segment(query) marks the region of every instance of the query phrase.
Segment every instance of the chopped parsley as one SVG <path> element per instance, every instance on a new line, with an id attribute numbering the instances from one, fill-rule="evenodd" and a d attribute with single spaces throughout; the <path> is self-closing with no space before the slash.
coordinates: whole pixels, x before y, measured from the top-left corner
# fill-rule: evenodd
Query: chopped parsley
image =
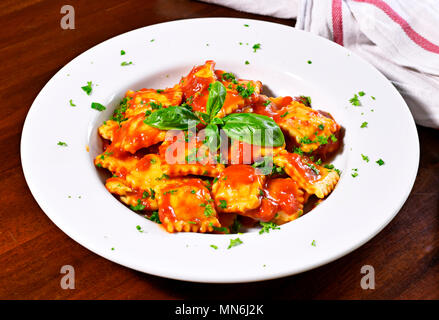
<path id="1" fill-rule="evenodd" d="M 162 104 L 160 103 L 158 104 L 153 101 L 149 102 L 149 104 L 153 110 L 157 110 L 162 108 Z M 158 93 L 160 93 L 159 91 Z"/>
<path id="2" fill-rule="evenodd" d="M 227 234 L 228 233 L 228 229 L 224 227 L 217 227 L 215 226 L 211 223 L 209 223 L 209 226 L 213 228 L 214 231 L 218 232 L 222 232 Z"/>
<path id="3" fill-rule="evenodd" d="M 229 249 L 233 247 L 237 246 L 243 243 L 239 238 L 235 238 L 237 239 L 230 239 L 230 243 L 227 249 Z"/>
<path id="4" fill-rule="evenodd" d="M 77 105 L 73 103 L 72 99 L 70 99 L 69 102 L 70 106 L 74 107 Z"/>
<path id="5" fill-rule="evenodd" d="M 316 247 L 316 242 L 314 239 L 311 243 L 312 246 Z"/>
<path id="6" fill-rule="evenodd" d="M 286 112 L 282 115 L 279 117 L 283 118 L 289 114 L 288 110 L 287 112 Z"/>
<path id="7" fill-rule="evenodd" d="M 164 192 L 163 195 L 172 194 L 174 194 L 179 191 L 175 189 L 173 190 L 169 190 Z"/>
<path id="8" fill-rule="evenodd" d="M 200 204 L 200 206 L 205 208 L 204 210 L 204 214 L 206 217 L 210 217 L 214 213 L 213 208 L 210 204 L 206 204 L 202 203 L 204 204 Z"/>
<path id="9" fill-rule="evenodd" d="M 141 233 L 143 233 L 144 232 L 139 224 L 138 226 L 137 224 L 136 229 Z"/>
<path id="10" fill-rule="evenodd" d="M 366 128 L 368 124 L 368 122 L 363 122 L 360 127 L 361 128 Z"/>
<path id="11" fill-rule="evenodd" d="M 358 171 L 357 173 L 358 169 L 356 168 L 351 170 L 353 171 L 351 175 L 352 175 L 353 179 L 354 178 L 358 176 Z"/>
<path id="12" fill-rule="evenodd" d="M 159 216 L 158 211 L 154 211 L 151 215 L 150 217 L 145 217 L 151 221 L 155 222 L 156 223 L 161 224 L 161 222 Z"/>
<path id="13" fill-rule="evenodd" d="M 364 161 L 369 162 L 369 157 L 365 155 L 361 154 L 362 158 Z"/>
<path id="14" fill-rule="evenodd" d="M 244 27 L 249 27 L 249 25 L 248 24 L 244 24 Z"/>
<path id="15" fill-rule="evenodd" d="M 328 138 L 322 135 L 323 136 L 316 136 L 317 142 L 321 144 L 322 145 L 328 144 Z"/>
<path id="16" fill-rule="evenodd" d="M 93 109 L 100 111 L 106 110 L 106 107 L 101 104 L 96 102 L 92 102 L 91 107 Z"/>
<path id="17" fill-rule="evenodd" d="M 163 173 L 161 177 L 156 178 L 156 180 L 160 181 L 161 180 L 165 179 L 169 179 L 169 176 L 167 174 Z"/>
<path id="18" fill-rule="evenodd" d="M 156 92 L 160 94 L 161 93 L 165 91 L 162 89 L 157 89 Z"/>
<path id="19" fill-rule="evenodd" d="M 337 142 L 338 139 L 336 138 L 334 134 L 331 134 L 330 138 L 333 142 Z"/>
<path id="20" fill-rule="evenodd" d="M 92 91 L 92 81 L 88 81 L 86 86 L 82 86 L 81 89 L 86 92 L 87 95 L 90 95 Z"/>
<path id="21" fill-rule="evenodd" d="M 324 130 L 324 125 L 323 124 L 319 124 L 318 127 L 319 130 Z"/>
<path id="22" fill-rule="evenodd" d="M 236 217 L 233 223 L 230 227 L 230 232 L 233 233 L 238 233 L 241 227 L 241 224 L 237 218 Z"/>
<path id="23" fill-rule="evenodd" d="M 254 44 L 252 48 L 253 48 L 254 52 L 257 52 L 257 50 L 261 49 L 261 44 L 259 43 L 255 44 Z"/>
<path id="24" fill-rule="evenodd" d="M 377 99 L 373 96 L 370 97 L 374 100 L 375 100 Z"/>
<path id="25" fill-rule="evenodd" d="M 128 107 L 127 103 L 129 100 L 130 99 L 126 97 L 121 100 L 118 107 L 114 112 L 112 118 L 111 116 L 111 120 L 116 121 L 120 126 L 120 123 L 127 120 L 128 119 L 124 117 L 124 113 L 125 113 Z"/>
<path id="26" fill-rule="evenodd" d="M 219 248 L 217 246 L 212 244 L 212 245 L 209 246 L 216 250 Z"/>
<path id="27" fill-rule="evenodd" d="M 155 200 L 155 192 L 151 187 L 150 189 L 151 199 L 154 200 Z"/>
<path id="28" fill-rule="evenodd" d="M 320 172 L 313 164 L 307 163 L 306 164 L 315 174 L 319 175 L 320 173 Z"/>
<path id="29" fill-rule="evenodd" d="M 246 65 L 249 65 L 250 63 L 247 59 L 245 62 Z"/>
<path id="30" fill-rule="evenodd" d="M 121 50 L 120 53 L 120 55 L 124 55 L 127 53 L 123 50 Z"/>
<path id="31" fill-rule="evenodd" d="M 123 61 L 121 64 L 121 66 L 128 66 L 132 64 L 132 63 L 130 60 L 129 62 Z"/>
<path id="32" fill-rule="evenodd" d="M 350 103 L 354 106 L 360 106 L 361 104 L 360 100 L 359 99 L 357 94 L 355 94 L 354 97 L 349 100 Z"/>
<path id="33" fill-rule="evenodd" d="M 220 204 L 219 205 L 220 208 L 225 209 L 227 208 L 227 201 L 225 200 L 219 200 Z"/>
<path id="34" fill-rule="evenodd" d="M 229 81 L 230 81 L 235 84 L 238 84 L 238 80 L 237 82 L 235 75 L 232 73 L 223 73 L 222 76 L 222 80 Z"/>
<path id="35" fill-rule="evenodd" d="M 380 166 L 384 165 L 385 163 L 381 158 L 375 162 Z"/>
<path id="36" fill-rule="evenodd" d="M 145 209 L 145 207 L 142 203 L 141 205 L 141 200 L 139 199 L 137 200 L 137 204 L 136 206 L 132 206 L 131 204 L 130 208 L 135 211 L 140 211 Z"/>
<path id="37" fill-rule="evenodd" d="M 149 198 L 150 197 L 150 193 L 148 191 L 144 191 L 142 195 L 142 199 Z"/>
<path id="38" fill-rule="evenodd" d="M 310 60 L 307 61 L 308 64 L 312 64 L 312 61 Z"/>
<path id="39" fill-rule="evenodd" d="M 302 144 L 310 144 L 314 142 L 309 138 L 310 137 L 305 136 L 301 138 L 299 142 Z"/>
<path id="40" fill-rule="evenodd" d="M 267 101 L 263 102 L 263 105 L 266 106 L 270 105 L 271 103 L 271 101 L 269 100 L 265 100 Z"/>
<path id="41" fill-rule="evenodd" d="M 60 141 L 56 144 L 59 146 L 63 146 L 67 147 L 68 146 L 67 143 Z"/>
<path id="42" fill-rule="evenodd" d="M 364 96 L 365 94 L 365 92 L 363 91 L 361 91 L 357 94 L 360 96 Z"/>
<path id="43" fill-rule="evenodd" d="M 271 231 L 269 230 L 278 230 L 281 228 L 278 225 L 273 222 L 264 222 L 260 221 L 260 226 L 261 224 L 262 228 L 259 232 L 259 234 L 268 233 Z"/>

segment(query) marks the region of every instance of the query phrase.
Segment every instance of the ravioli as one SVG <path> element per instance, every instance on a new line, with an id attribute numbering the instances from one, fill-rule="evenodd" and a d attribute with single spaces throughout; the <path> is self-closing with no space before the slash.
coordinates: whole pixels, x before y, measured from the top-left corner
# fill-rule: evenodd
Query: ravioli
<path id="1" fill-rule="evenodd" d="M 122 123 L 122 125 L 114 134 L 111 149 L 114 150 L 122 151 L 133 153 L 143 148 L 146 148 L 163 141 L 166 135 L 166 131 L 155 128 L 144 123 L 145 118 L 144 114 L 139 114 Z"/>
<path id="2" fill-rule="evenodd" d="M 160 146 L 159 151 L 163 163 L 162 166 L 162 171 L 172 177 L 180 176 L 193 175 L 216 177 L 223 169 L 224 165 L 216 163 L 216 154 L 211 154 L 207 146 L 199 139 L 199 135 L 189 133 L 177 132 L 174 135 L 172 131 L 168 131 L 168 134 L 165 140 Z"/>
<path id="3" fill-rule="evenodd" d="M 161 186 L 157 194 L 159 210 L 159 217 L 165 229 L 169 232 L 178 232 L 182 231 L 189 232 L 212 232 L 216 226 L 217 229 L 221 226 L 218 220 L 216 211 L 209 191 L 200 179 L 175 179 L 167 182 Z"/>
<path id="4" fill-rule="evenodd" d="M 325 168 L 314 163 L 308 158 L 295 153 L 289 153 L 285 151 L 274 157 L 273 161 L 277 166 L 282 167 L 289 176 L 302 188 L 307 192 L 311 194 L 315 194 L 318 198 L 323 198 L 329 194 L 333 190 L 339 179 L 339 175 L 336 171 Z"/>
<path id="5" fill-rule="evenodd" d="M 126 96 L 131 98 L 127 103 L 127 109 L 125 113 L 125 118 L 130 118 L 135 116 L 139 114 L 144 114 L 148 111 L 152 111 L 158 108 L 162 107 L 175 106 L 180 105 L 182 101 L 183 93 L 179 85 L 176 85 L 172 88 L 167 88 L 163 90 L 151 89 L 147 89 L 145 88 L 138 91 L 128 91 Z"/>
<path id="6" fill-rule="evenodd" d="M 303 205 L 306 199 L 306 195 L 291 178 L 277 178 L 273 179 L 269 179 L 266 184 L 263 191 L 263 196 L 260 208 L 243 213 L 244 215 L 266 222 L 271 221 L 279 225 L 293 220 L 300 216 L 303 212 Z"/>
<path id="7" fill-rule="evenodd" d="M 259 207 L 261 203 L 263 184 L 266 178 L 265 176 L 257 174 L 256 169 L 249 165 L 230 165 L 221 172 L 212 186 L 212 191 L 217 209 L 221 212 L 240 213 Z"/>

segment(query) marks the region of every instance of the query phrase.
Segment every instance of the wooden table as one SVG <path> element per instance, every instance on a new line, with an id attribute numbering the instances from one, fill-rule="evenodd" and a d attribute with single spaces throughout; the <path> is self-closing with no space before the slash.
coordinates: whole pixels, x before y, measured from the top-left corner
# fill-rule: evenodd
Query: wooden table
<path id="1" fill-rule="evenodd" d="M 421 145 L 421 158 L 418 176 L 411 195 L 395 219 L 376 237 L 354 252 L 334 262 L 303 274 L 266 282 L 231 285 L 196 284 L 165 279 L 140 273 L 106 260 L 87 250 L 69 238 L 50 221 L 39 207 L 29 191 L 22 173 L 19 150 L 21 131 L 25 117 L 35 97 L 48 80 L 64 65 L 79 54 L 100 42 L 127 31 L 152 24 L 179 19 L 203 17 L 241 17 L 259 19 L 292 25 L 295 21 L 270 18 L 237 12 L 226 8 L 187 0 L 159 0 L 151 1 L 117 0 L 96 1 L 76 0 L 71 2 L 76 10 L 76 30 L 64 30 L 60 29 L 61 9 L 65 1 L 3 0 L 0 4 L 0 98 L 4 117 L 0 119 L 0 213 L 0 298 L 7 299 L 159 299 L 216 298 L 349 299 L 439 299 L 439 216 L 439 131 L 418 126 Z M 62 265 L 74 265 L 76 274 L 76 290 L 63 290 L 60 286 Z M 360 270 L 363 265 L 373 265 L 376 276 L 376 289 L 363 291 L 360 286 L 361 275 Z"/>

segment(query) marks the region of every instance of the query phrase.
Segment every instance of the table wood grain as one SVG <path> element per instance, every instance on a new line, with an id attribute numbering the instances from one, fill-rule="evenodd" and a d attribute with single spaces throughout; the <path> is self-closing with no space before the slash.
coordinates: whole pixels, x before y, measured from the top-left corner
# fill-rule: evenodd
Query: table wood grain
<path id="1" fill-rule="evenodd" d="M 439 299 L 439 216 L 439 131 L 418 126 L 421 148 L 421 160 L 417 179 L 409 198 L 395 219 L 373 239 L 352 253 L 336 261 L 305 273 L 281 279 L 256 283 L 219 285 L 190 283 L 165 279 L 137 272 L 103 259 L 70 239 L 50 221 L 36 203 L 25 182 L 20 161 L 20 136 L 25 117 L 35 97 L 49 79 L 62 67 L 79 54 L 100 42 L 127 31 L 152 24 L 179 19 L 203 17 L 241 17 L 258 19 L 293 25 L 295 21 L 278 19 L 238 12 L 223 7 L 185 0 L 164 0 L 146 1 L 124 0 L 91 1 L 81 0 L 71 1 L 76 11 L 76 30 L 64 30 L 60 29 L 60 9 L 68 1 L 44 0 L 1 0 L 0 5 L 0 98 L 3 115 L 0 120 L 0 299 L 208 299 L 223 298 L 294 299 Z M 375 290 L 363 290 L 360 286 L 361 275 L 360 270 L 363 265 L 373 265 L 376 276 Z M 60 268 L 64 265 L 75 266 L 76 290 L 62 290 Z"/>

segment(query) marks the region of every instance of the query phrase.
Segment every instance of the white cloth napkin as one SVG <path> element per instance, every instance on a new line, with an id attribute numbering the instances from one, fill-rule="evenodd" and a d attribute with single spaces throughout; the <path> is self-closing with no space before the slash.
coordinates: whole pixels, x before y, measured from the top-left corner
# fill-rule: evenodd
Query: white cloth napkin
<path id="1" fill-rule="evenodd" d="M 424 126 L 439 128 L 439 0 L 277 0 L 203 0 L 203 1 L 227 6 L 242 11 L 284 18 L 297 18 L 296 28 L 314 33 L 332 40 L 358 54 L 371 63 L 387 77 L 401 93 L 408 105 L 417 123 Z"/>

